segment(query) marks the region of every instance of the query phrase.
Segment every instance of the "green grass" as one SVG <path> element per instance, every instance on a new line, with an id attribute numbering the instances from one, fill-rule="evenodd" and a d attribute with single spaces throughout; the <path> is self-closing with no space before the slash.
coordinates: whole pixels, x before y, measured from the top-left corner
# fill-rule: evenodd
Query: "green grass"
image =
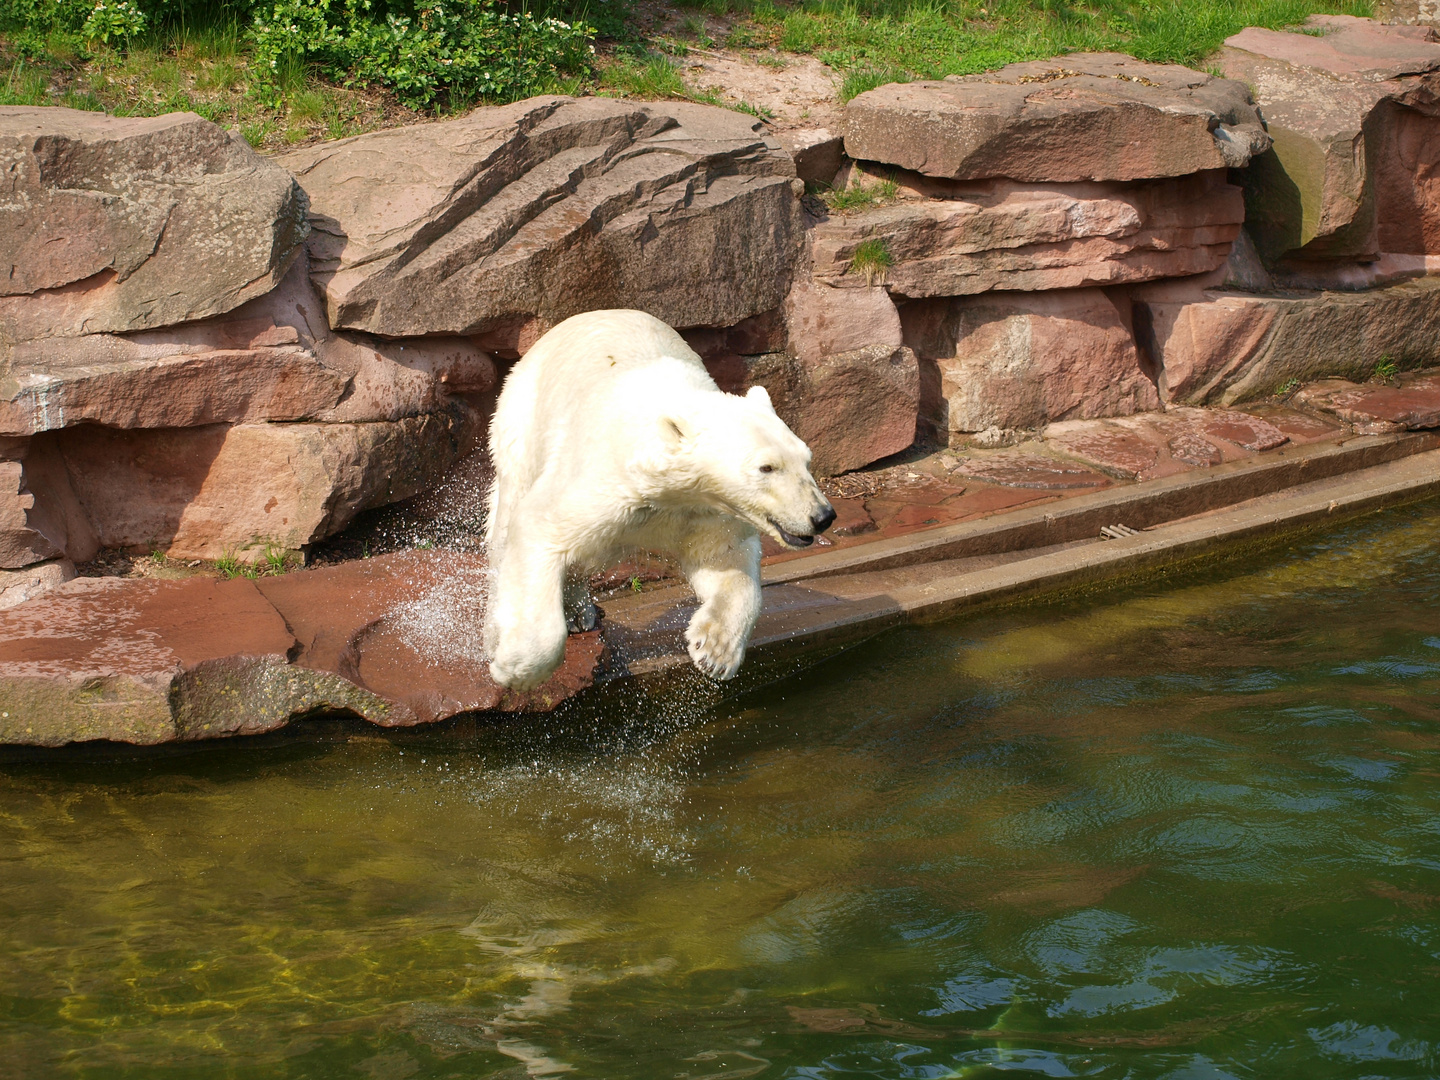
<path id="1" fill-rule="evenodd" d="M 870 284 L 883 280 L 886 271 L 893 266 L 893 259 L 886 242 L 883 238 L 872 238 L 861 243 L 857 246 L 851 260 L 850 268 L 853 272 L 864 274 Z"/>
<path id="2" fill-rule="evenodd" d="M 719 96 L 711 92 L 693 88 L 685 82 L 675 64 L 666 56 L 656 53 L 641 53 L 618 52 L 612 61 L 601 69 L 598 82 L 598 92 L 603 95 L 655 100 L 680 99 L 716 105 L 724 105 Z M 764 116 L 763 112 L 752 106 L 745 106 L 743 110 L 758 116 Z"/>
<path id="3" fill-rule="evenodd" d="M 1199 65 L 1232 34 L 1249 25 L 1276 28 L 1297 24 L 1314 12 L 1371 15 L 1369 0 L 1088 0 L 1083 4 L 1052 0 L 799 0 L 783 10 L 771 4 L 752 5 L 749 22 L 778 31 L 778 47 L 791 52 L 812 54 L 844 74 L 843 99 L 887 82 L 981 72 L 1020 60 L 1041 59 L 1078 49 L 1123 51 L 1148 61 Z"/>
<path id="4" fill-rule="evenodd" d="M 821 194 L 821 198 L 831 210 L 844 214 L 867 209 L 895 198 L 898 192 L 898 184 L 894 179 L 888 178 L 867 182 L 867 176 L 860 174 L 852 177 L 852 183 L 846 188 L 826 191 Z"/>

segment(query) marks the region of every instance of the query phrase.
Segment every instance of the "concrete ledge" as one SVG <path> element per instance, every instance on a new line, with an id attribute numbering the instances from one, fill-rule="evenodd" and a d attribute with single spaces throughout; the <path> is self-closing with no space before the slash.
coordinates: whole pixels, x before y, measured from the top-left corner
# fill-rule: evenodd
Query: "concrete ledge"
<path id="1" fill-rule="evenodd" d="M 973 607 L 1110 580 L 1205 556 L 1227 546 L 1331 522 L 1440 494 L 1440 450 L 1422 450 L 1415 441 L 1354 440 L 1319 456 L 1300 455 L 1290 462 L 1292 479 L 1308 468 L 1335 469 L 1343 461 L 1365 461 L 1367 455 L 1400 458 L 1281 488 L 1220 509 L 1208 510 L 1151 526 L 1125 539 L 1101 540 L 1098 523 L 1117 521 L 1116 507 L 1144 510 L 1151 499 L 1148 513 L 1188 504 L 1184 492 L 1165 484 L 1167 492 L 1131 490 L 1088 499 L 1090 506 L 1064 504 L 1072 512 L 1063 526 L 1045 525 L 1043 514 L 1028 524 L 1005 521 L 952 529 L 948 540 L 925 544 L 934 534 L 893 542 L 890 553 L 863 563 L 853 573 L 823 566 L 819 575 L 766 585 L 766 607 L 751 643 L 756 665 L 773 669 L 775 658 L 809 651 L 831 651 L 901 624 L 943 620 Z M 609 677 L 634 676 L 650 682 L 689 665 L 683 647 L 658 650 L 661 627 L 680 628 L 694 606 L 688 600 L 677 604 L 633 630 L 650 634 L 652 651 L 626 664 L 623 635 L 609 635 L 628 622 L 623 608 L 607 615 L 614 620 L 606 639 L 613 641 L 618 660 Z M 916 565 L 918 550 L 944 551 L 947 555 L 986 543 L 1014 542 L 1005 532 L 1094 528 L 1090 535 L 1032 550 L 948 557 Z M 1232 484 L 1276 483 L 1285 472 L 1242 470 L 1242 474 L 1213 475 L 1210 496 Z M 799 570 L 825 557 L 789 564 Z M 1198 502 L 1206 493 L 1191 491 Z"/>
<path id="2" fill-rule="evenodd" d="M 966 522 L 807 557 L 766 567 L 762 577 L 767 585 L 986 554 L 1034 548 L 1096 537 L 1102 527 L 1119 523 L 1140 530 L 1320 479 L 1363 469 L 1440 447 L 1440 437 L 1427 432 L 1358 437 L 1331 442 L 1280 448 L 1262 457 L 1219 466 L 1205 472 L 1189 472 L 1126 487 L 1077 496 L 977 521 Z"/>

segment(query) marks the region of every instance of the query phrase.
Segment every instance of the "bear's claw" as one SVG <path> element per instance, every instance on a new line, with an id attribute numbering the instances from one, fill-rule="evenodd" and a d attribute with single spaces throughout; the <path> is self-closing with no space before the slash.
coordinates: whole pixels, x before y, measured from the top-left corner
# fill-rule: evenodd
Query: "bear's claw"
<path id="1" fill-rule="evenodd" d="M 727 632 L 723 623 L 701 610 L 693 617 L 686 632 L 687 651 L 698 670 L 717 681 L 728 681 L 737 673 L 744 658 L 746 637 Z"/>

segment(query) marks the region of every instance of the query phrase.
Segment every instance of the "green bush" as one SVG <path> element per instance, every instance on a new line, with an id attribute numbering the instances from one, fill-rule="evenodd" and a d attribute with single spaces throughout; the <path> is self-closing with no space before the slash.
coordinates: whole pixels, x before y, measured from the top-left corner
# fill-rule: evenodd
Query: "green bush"
<path id="1" fill-rule="evenodd" d="M 333 78 L 388 87 L 410 107 L 430 107 L 442 96 L 454 103 L 481 99 L 508 100 L 552 89 L 568 77 L 585 76 L 592 68 L 594 28 L 586 24 L 510 10 L 494 0 L 420 0 L 383 4 L 362 0 L 278 0 L 257 10 L 252 30 L 256 62 L 264 89 L 277 97 L 286 63 L 298 58 Z"/>
<path id="2" fill-rule="evenodd" d="M 137 5 L 129 0 L 98 0 L 81 29 L 82 36 L 89 41 L 99 41 L 109 45 L 112 39 L 128 41 L 142 32 L 146 23 L 146 17 Z"/>
<path id="3" fill-rule="evenodd" d="M 22 57 L 53 52 L 57 38 L 69 39 L 73 51 L 85 43 L 113 45 L 129 42 L 143 33 L 151 45 L 194 38 L 196 30 L 227 29 L 231 35 L 246 26 L 252 88 L 265 104 L 275 106 L 311 72 L 342 82 L 390 88 L 404 104 L 417 108 L 514 99 L 574 84 L 592 71 L 596 30 L 587 20 L 562 18 L 509 6 L 502 0 L 0 0 L 0 29 Z M 603 22 L 614 23 L 629 8 L 620 0 L 599 0 Z M 552 11 L 568 11 L 566 0 L 555 0 Z"/>

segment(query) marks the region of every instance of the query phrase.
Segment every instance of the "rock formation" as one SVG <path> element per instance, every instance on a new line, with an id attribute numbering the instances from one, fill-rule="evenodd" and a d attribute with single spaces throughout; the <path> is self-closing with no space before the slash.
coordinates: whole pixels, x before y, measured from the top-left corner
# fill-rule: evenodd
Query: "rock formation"
<path id="1" fill-rule="evenodd" d="M 309 244 L 315 281 L 323 288 L 331 326 L 395 337 L 441 333 L 478 334 L 534 318 L 550 326 L 578 312 L 611 307 L 639 307 L 677 327 L 726 326 L 780 305 L 801 232 L 793 161 L 752 116 L 688 103 L 642 104 L 603 98 L 548 97 L 472 112 L 461 119 L 364 135 L 285 155 L 279 161 L 296 174 L 310 196 L 313 231 Z"/>
<path id="2" fill-rule="evenodd" d="M 854 159 L 880 162 L 935 177 L 960 180 L 1003 177 L 1026 182 L 1120 181 L 1183 176 L 1207 170 L 1243 166 L 1270 144 L 1245 84 L 1174 65 L 1147 64 L 1119 53 L 1077 53 L 1049 60 L 1020 63 L 982 74 L 883 86 L 855 97 L 845 109 L 845 151 Z"/>

